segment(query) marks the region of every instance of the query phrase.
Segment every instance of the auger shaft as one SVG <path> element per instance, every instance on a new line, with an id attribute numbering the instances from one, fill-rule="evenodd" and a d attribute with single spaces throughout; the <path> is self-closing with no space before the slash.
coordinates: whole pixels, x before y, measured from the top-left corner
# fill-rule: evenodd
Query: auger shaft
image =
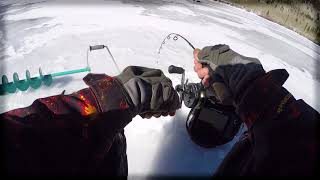
<path id="1" fill-rule="evenodd" d="M 91 70 L 90 67 L 86 67 L 86 68 L 79 69 L 66 71 L 54 73 L 51 74 L 52 77 L 55 77 L 67 75 L 78 73 L 85 72 L 89 72 Z"/>

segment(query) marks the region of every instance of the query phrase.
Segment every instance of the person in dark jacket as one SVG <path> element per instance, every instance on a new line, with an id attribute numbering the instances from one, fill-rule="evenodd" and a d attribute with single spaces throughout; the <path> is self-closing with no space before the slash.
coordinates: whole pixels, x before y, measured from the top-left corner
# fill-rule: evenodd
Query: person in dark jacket
<path id="1" fill-rule="evenodd" d="M 129 66 L 120 75 L 113 77 L 101 74 L 89 74 L 84 79 L 89 88 L 84 89 L 70 95 L 59 95 L 36 100 L 31 106 L 10 111 L 1 115 L 1 124 L 4 137 L 4 157 L 5 171 L 10 174 L 18 175 L 112 175 L 127 176 L 126 144 L 123 129 L 136 114 L 148 118 L 152 116 L 171 115 L 180 107 L 179 98 L 170 81 L 160 70 L 134 66 Z M 195 70 L 205 87 L 213 88 L 222 103 L 235 105 L 237 113 L 248 128 L 248 132 L 234 146 L 215 173 L 216 176 L 235 175 L 309 175 L 315 173 L 317 154 L 317 145 L 316 130 L 319 120 L 319 113 L 301 100 L 297 100 L 282 86 L 288 76 L 285 70 L 274 70 L 266 73 L 258 60 L 254 58 L 244 57 L 233 51 L 226 45 L 217 45 L 194 50 L 195 64 Z"/>

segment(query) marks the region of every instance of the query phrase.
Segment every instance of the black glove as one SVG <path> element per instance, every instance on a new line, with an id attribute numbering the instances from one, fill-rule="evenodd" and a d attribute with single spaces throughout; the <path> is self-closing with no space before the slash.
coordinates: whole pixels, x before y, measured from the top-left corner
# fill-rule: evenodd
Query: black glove
<path id="1" fill-rule="evenodd" d="M 210 77 L 209 82 L 213 87 L 216 93 L 222 102 L 227 101 L 232 97 L 232 102 L 243 91 L 250 82 L 259 76 L 266 74 L 259 60 L 255 58 L 246 57 L 239 54 L 230 49 L 228 45 L 216 45 L 214 46 L 208 46 L 199 51 L 198 56 L 198 61 L 202 64 L 207 66 L 209 70 L 209 75 Z"/>
<path id="2" fill-rule="evenodd" d="M 147 114 L 153 113 L 156 117 L 160 114 L 166 114 L 171 112 L 175 112 L 181 106 L 179 102 L 179 97 L 177 93 L 172 86 L 171 80 L 165 76 L 161 70 L 135 66 L 130 66 L 122 71 L 122 73 L 115 77 L 119 81 L 120 81 L 126 91 L 127 97 L 129 104 L 131 110 L 134 116 L 138 114 L 143 117 Z"/>
<path id="3" fill-rule="evenodd" d="M 222 99 L 230 96 L 236 108 L 236 111 L 242 120 L 246 123 L 248 127 L 251 127 L 255 121 L 261 117 L 267 120 L 271 119 L 281 113 L 288 101 L 294 99 L 290 93 L 285 88 L 281 87 L 289 76 L 286 70 L 282 69 L 273 70 L 267 73 L 264 70 L 258 59 L 243 56 L 233 51 L 226 45 L 217 45 L 203 48 L 201 51 L 195 50 L 194 54 L 196 59 L 195 63 L 195 68 L 200 78 L 199 72 L 204 71 L 207 75 L 206 76 L 209 80 L 219 98 Z M 209 72 L 201 65 L 197 64 L 199 62 L 208 68 Z M 200 69 L 196 67 L 200 65 Z"/>

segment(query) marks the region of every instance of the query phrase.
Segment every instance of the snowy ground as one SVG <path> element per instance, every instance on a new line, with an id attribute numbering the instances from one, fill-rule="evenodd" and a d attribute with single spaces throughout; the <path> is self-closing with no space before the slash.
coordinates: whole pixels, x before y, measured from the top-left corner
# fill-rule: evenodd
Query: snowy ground
<path id="1" fill-rule="evenodd" d="M 86 67 L 86 51 L 89 45 L 100 44 L 107 44 L 121 69 L 129 65 L 139 65 L 162 68 L 165 72 L 168 65 L 173 64 L 187 67 L 187 76 L 193 80 L 197 80 L 192 71 L 192 50 L 182 41 L 170 41 L 165 44 L 160 56 L 156 53 L 164 37 L 171 32 L 176 32 L 186 37 L 197 47 L 222 43 L 227 44 L 236 51 L 244 55 L 259 58 L 266 70 L 278 68 L 286 68 L 291 75 L 285 85 L 293 94 L 297 98 L 302 98 L 313 107 L 320 111 L 320 102 L 318 97 L 320 90 L 320 47 L 297 34 L 278 25 L 246 11 L 223 4 L 205 1 L 199 4 L 189 0 L 141 0 L 105 1 L 101 0 L 71 3 L 75 1 L 43 1 L 12 0 L 0 2 L 0 75 L 5 74 L 12 76 L 13 72 L 18 72 L 23 79 L 25 70 L 29 69 L 32 75 L 36 75 L 39 67 L 46 73 Z M 174 118 L 168 117 L 148 120 L 137 117 L 125 128 L 128 144 L 129 175 L 134 175 L 208 175 L 212 174 L 234 142 L 214 149 L 203 149 L 193 144 L 189 139 L 184 125 L 188 109 L 183 107 Z M 30 90 L 0 97 L 0 112 L 29 105 L 37 98 L 61 93 L 64 88 L 68 94 L 87 86 L 81 80 L 85 73 L 55 79 L 53 85 L 36 90 Z M 94 72 L 114 75 L 118 73 L 114 65 L 105 51 L 90 53 L 90 63 Z M 179 83 L 179 76 L 170 76 L 175 84 Z"/>

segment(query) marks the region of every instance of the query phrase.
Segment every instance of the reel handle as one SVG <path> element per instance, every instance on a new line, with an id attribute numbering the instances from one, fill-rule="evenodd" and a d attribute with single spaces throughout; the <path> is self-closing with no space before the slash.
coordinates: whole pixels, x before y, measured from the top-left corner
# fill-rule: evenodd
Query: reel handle
<path id="1" fill-rule="evenodd" d="M 90 51 L 102 49 L 106 46 L 102 45 L 95 45 L 93 46 L 89 46 L 89 49 Z"/>
<path id="2" fill-rule="evenodd" d="M 171 75 L 172 73 L 179 74 L 183 74 L 185 71 L 183 68 L 172 65 L 171 64 L 168 68 L 168 71 Z"/>

